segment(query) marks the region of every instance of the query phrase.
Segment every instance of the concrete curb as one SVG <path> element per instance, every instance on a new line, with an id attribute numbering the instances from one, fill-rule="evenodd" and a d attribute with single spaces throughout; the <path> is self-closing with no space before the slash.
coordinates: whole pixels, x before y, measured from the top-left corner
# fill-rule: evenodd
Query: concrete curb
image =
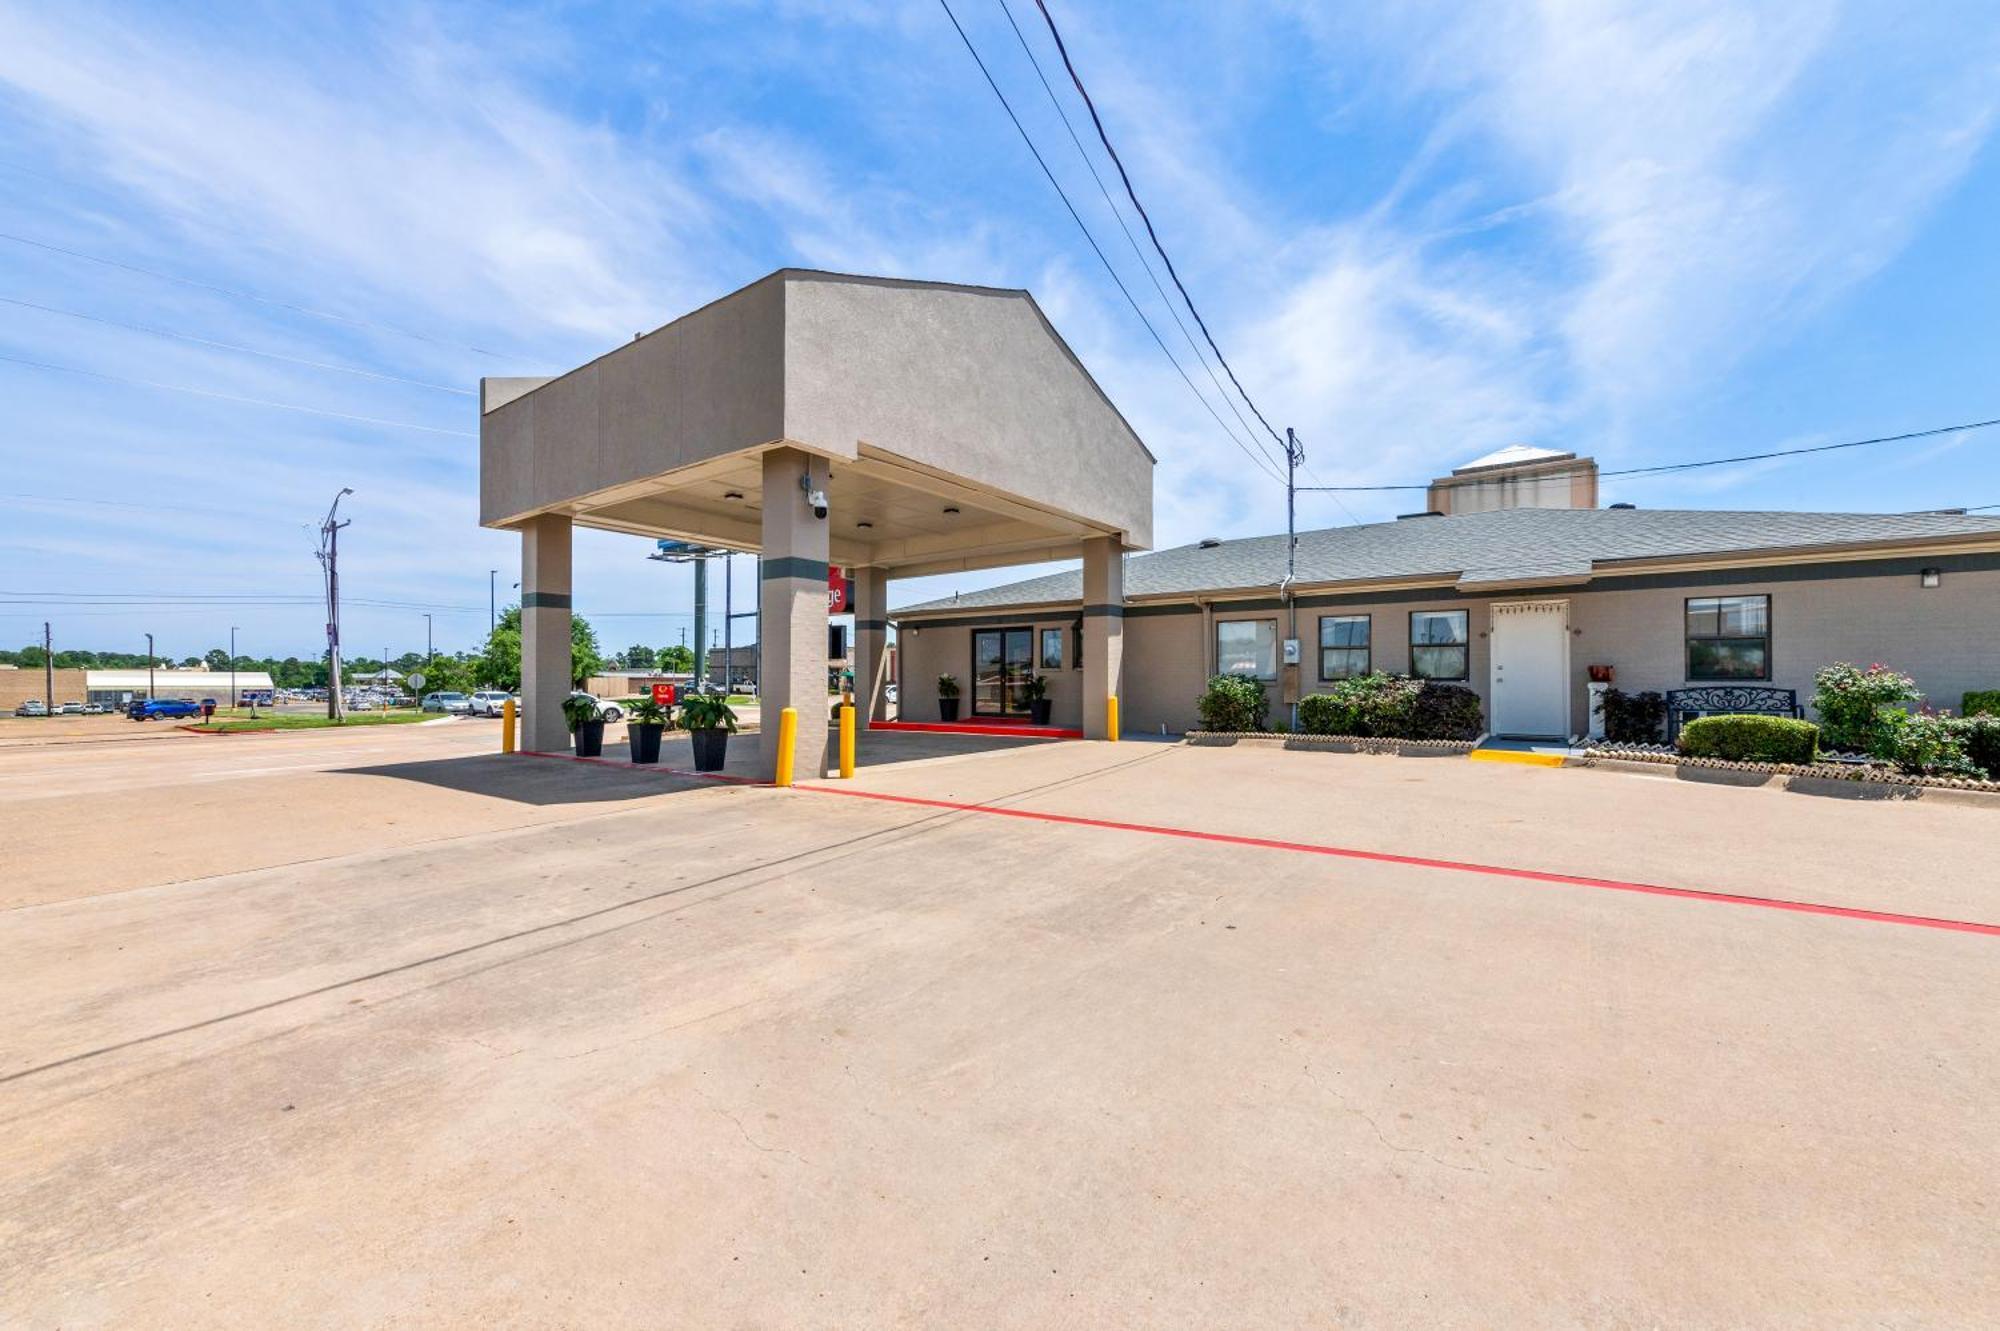
<path id="1" fill-rule="evenodd" d="M 1758 764 L 1715 764 L 1587 755 L 1572 760 L 1570 765 L 1636 775 L 1731 787 L 1774 789 L 1814 796 L 1869 801 L 1916 801 L 2000 810 L 2000 790 L 1929 782 L 1918 779 L 1827 776 L 1800 769 Z"/>

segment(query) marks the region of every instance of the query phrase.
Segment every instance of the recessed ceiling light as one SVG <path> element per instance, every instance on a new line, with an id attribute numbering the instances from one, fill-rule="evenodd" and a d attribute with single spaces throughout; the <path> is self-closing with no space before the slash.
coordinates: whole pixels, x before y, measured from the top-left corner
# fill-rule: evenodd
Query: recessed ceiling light
<path id="1" fill-rule="evenodd" d="M 739 491 L 731 490 L 725 492 L 723 498 L 726 500 L 740 500 L 744 498 L 744 494 Z"/>
<path id="2" fill-rule="evenodd" d="M 956 506 L 945 506 L 942 511 L 946 515 L 956 515 L 960 513 L 960 509 Z"/>

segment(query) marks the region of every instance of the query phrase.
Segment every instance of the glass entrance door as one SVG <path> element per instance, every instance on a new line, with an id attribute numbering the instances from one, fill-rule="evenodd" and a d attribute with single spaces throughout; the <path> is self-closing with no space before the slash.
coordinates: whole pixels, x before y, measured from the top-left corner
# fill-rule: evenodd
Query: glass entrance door
<path id="1" fill-rule="evenodd" d="M 972 635 L 973 687 L 971 711 L 973 715 L 1006 716 L 1025 714 L 1029 708 L 1021 693 L 1022 686 L 1032 673 L 1033 629 L 1015 628 L 975 630 Z"/>

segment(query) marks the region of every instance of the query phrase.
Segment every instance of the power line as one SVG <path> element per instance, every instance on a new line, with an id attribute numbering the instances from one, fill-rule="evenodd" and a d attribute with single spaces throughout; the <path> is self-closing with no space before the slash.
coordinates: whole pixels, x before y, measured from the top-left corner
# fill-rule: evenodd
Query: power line
<path id="1" fill-rule="evenodd" d="M 391 428 L 407 429 L 468 439 L 478 437 L 469 432 L 332 411 L 229 394 L 204 389 L 129 378 L 81 368 L 41 362 L 0 354 L 0 361 L 42 370 L 84 376 L 104 381 L 164 391 L 176 392 L 244 405 L 251 405 Z"/>
<path id="2" fill-rule="evenodd" d="M 1779 450 L 1721 458 L 1630 468 L 1594 471 L 1600 477 L 1622 477 L 1665 474 L 1710 467 L 1821 453 L 1907 441 L 1989 428 L 2000 424 L 2000 417 L 1962 424 L 1831 444 Z M 1335 493 L 1413 491 L 1430 489 L 1427 483 L 1400 485 L 1320 486 L 1300 487 L 1301 492 Z M 1574 468 L 1535 474 L 1538 480 L 1593 474 L 1592 468 Z"/>
<path id="3" fill-rule="evenodd" d="M 1007 115 L 1093 251 L 1164 354 L 1193 393 L 1233 443 L 1274 480 L 1284 481 L 1266 456 L 1251 450 L 1236 437 L 1182 367 L 1108 259 L 1038 149 L 946 0 L 938 0 Z"/>
<path id="4" fill-rule="evenodd" d="M 1124 218 L 1076 131 L 1066 110 L 1047 79 L 1040 62 L 1015 19 L 1008 0 L 996 0 L 1065 128 L 1080 158 L 1086 167 L 1137 260 L 1222 400 L 1228 405 L 1245 432 L 1255 442 L 1256 434 L 1234 399 L 1222 385 L 1208 359 L 1194 339 Z"/>
<path id="5" fill-rule="evenodd" d="M 1070 57 L 1060 32 L 1043 0 L 1033 0 L 1045 21 L 1072 82 L 1088 110 L 1099 138 L 1117 170 L 1129 199 L 1142 220 L 1150 239 L 1214 355 L 1245 402 L 1274 441 L 1283 447 L 1286 443 L 1264 416 L 1250 397 L 1224 356 L 1179 276 L 1135 190 L 1121 159 L 1110 141 L 1100 116 Z"/>
<path id="6" fill-rule="evenodd" d="M 54 245 L 9 233 L 0 232 L 0 239 L 81 260 L 143 275 L 193 288 L 256 302 L 319 319 L 410 338 L 435 345 L 447 346 L 497 359 L 518 360 L 522 358 L 468 344 L 435 337 L 414 330 L 307 307 L 257 293 L 204 282 Z"/>
<path id="7" fill-rule="evenodd" d="M 205 338 L 185 333 L 130 323 L 7 297 L 0 297 L 0 303 L 219 349 L 315 368 L 328 370 L 470 397 L 475 395 L 472 390 L 433 383 L 347 365 L 319 361 Z"/>

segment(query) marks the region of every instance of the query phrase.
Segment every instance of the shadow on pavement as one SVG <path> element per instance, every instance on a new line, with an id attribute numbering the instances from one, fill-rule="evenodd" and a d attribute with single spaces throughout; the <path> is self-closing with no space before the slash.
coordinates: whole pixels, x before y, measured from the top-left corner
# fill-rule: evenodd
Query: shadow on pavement
<path id="1" fill-rule="evenodd" d="M 524 755 L 486 755 L 335 769 L 330 774 L 368 776 L 398 780 L 533 805 L 555 805 L 620 802 L 685 791 L 715 788 L 715 783 L 658 770 L 634 769 Z M 607 756 L 612 756 L 612 746 L 606 746 Z M 620 745 L 617 758 L 625 756 Z"/>

